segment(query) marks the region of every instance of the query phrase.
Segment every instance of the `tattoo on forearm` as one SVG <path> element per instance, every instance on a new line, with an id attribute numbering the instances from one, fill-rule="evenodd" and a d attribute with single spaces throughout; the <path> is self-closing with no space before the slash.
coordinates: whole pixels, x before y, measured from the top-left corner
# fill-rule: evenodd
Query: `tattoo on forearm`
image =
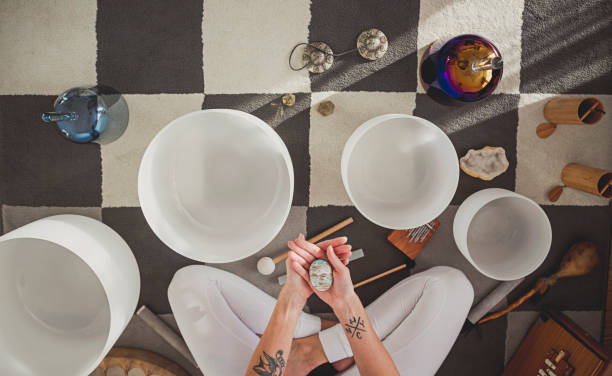
<path id="1" fill-rule="evenodd" d="M 283 358 L 283 351 L 279 349 L 276 353 L 276 357 L 274 358 L 264 351 L 263 352 L 265 362 L 260 355 L 259 359 L 259 363 L 252 368 L 258 375 L 263 376 L 282 376 L 286 364 Z"/>
<path id="2" fill-rule="evenodd" d="M 366 332 L 365 327 L 365 323 L 363 319 L 359 316 L 358 317 L 354 317 L 350 319 L 348 323 L 345 324 L 345 328 L 347 332 L 351 335 L 351 338 L 355 337 L 359 339 L 362 339 L 361 334 L 362 332 Z"/>

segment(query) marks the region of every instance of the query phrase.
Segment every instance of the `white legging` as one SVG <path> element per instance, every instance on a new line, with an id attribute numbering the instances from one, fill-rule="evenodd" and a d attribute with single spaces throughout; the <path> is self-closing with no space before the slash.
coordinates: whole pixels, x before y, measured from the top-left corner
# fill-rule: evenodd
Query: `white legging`
<path id="1" fill-rule="evenodd" d="M 169 287 L 168 293 L 170 304 L 179 328 L 189 348 L 205 376 L 225 376 L 242 375 L 246 372 L 250 358 L 259 341 L 257 334 L 263 333 L 271 316 L 276 300 L 248 282 L 229 272 L 206 266 L 196 265 L 183 268 L 176 273 Z M 473 288 L 463 273 L 453 268 L 441 266 L 411 276 L 399 282 L 368 306 L 366 310 L 374 329 L 393 359 L 401 375 L 433 376 L 449 352 L 459 333 L 473 300 Z M 340 323 L 321 332 L 321 318 L 302 312 L 293 337 L 299 338 L 319 333 L 319 337 L 329 362 L 353 356 L 349 344 Z M 358 368 L 354 365 L 341 375 L 358 375 Z"/>

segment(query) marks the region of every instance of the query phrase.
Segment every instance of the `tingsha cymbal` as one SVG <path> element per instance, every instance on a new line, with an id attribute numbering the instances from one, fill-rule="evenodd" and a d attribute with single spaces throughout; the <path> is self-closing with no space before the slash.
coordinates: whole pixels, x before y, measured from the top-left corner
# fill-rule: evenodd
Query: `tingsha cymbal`
<path id="1" fill-rule="evenodd" d="M 374 28 L 363 31 L 357 38 L 357 50 L 362 57 L 368 60 L 376 60 L 384 56 L 388 48 L 388 40 L 385 34 L 381 30 Z"/>
<path id="2" fill-rule="evenodd" d="M 332 49 L 325 42 L 312 42 L 306 46 L 302 56 L 302 60 L 307 70 L 312 73 L 322 73 L 331 68 L 334 60 Z"/>

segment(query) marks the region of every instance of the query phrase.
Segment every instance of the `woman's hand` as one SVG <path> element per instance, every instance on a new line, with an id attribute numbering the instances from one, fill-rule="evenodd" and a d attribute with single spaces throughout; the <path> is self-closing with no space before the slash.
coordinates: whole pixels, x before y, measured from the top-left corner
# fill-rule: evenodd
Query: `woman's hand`
<path id="1" fill-rule="evenodd" d="M 298 247 L 296 243 L 302 244 L 306 241 L 301 233 L 297 240 L 288 243 L 291 250 L 285 262 L 287 273 L 287 278 L 280 295 L 278 299 L 291 299 L 302 308 L 308 297 L 312 294 L 313 290 L 309 284 L 309 280 L 304 280 L 297 270 L 303 270 L 306 274 L 311 262 L 315 260 L 315 256 Z M 325 247 L 331 247 L 333 252 L 337 252 L 342 257 L 350 258 L 350 245 L 345 245 L 347 237 L 339 237 L 319 243 L 315 245 L 307 243 L 319 249 L 317 255 L 323 255 Z M 305 261 L 304 257 L 308 257 L 309 262 Z"/>
<path id="2" fill-rule="evenodd" d="M 319 291 L 313 288 L 313 291 L 326 303 L 335 311 L 346 304 L 355 297 L 355 293 L 350 275 L 350 272 L 346 265 L 340 260 L 331 248 L 328 248 L 326 252 L 328 261 L 333 271 L 333 282 L 331 288 L 326 291 Z M 308 279 L 309 286 L 312 286 L 309 277 Z"/>
<path id="3" fill-rule="evenodd" d="M 344 305 L 356 296 L 350 274 L 350 271 L 347 267 L 336 255 L 331 248 L 327 248 L 327 257 L 333 270 L 333 282 L 331 287 L 329 290 L 321 292 L 315 289 L 315 293 L 326 303 L 333 309 L 335 310 Z"/>
<path id="4" fill-rule="evenodd" d="M 292 263 L 293 268 L 296 273 L 300 275 L 309 288 L 334 310 L 341 307 L 355 297 L 355 294 L 349 270 L 346 265 L 350 256 L 350 246 L 343 246 L 348 248 L 348 256 L 345 248 L 341 248 L 341 252 L 337 252 L 339 247 L 334 248 L 326 244 L 321 244 L 315 245 L 299 238 L 294 244 L 290 244 L 290 248 L 294 251 L 293 258 L 301 258 Z M 329 290 L 322 292 L 317 290 L 312 286 L 308 272 L 310 265 L 314 260 L 319 258 L 328 261 L 333 271 L 333 283 Z M 322 245 L 327 246 L 326 248 L 319 247 Z"/>

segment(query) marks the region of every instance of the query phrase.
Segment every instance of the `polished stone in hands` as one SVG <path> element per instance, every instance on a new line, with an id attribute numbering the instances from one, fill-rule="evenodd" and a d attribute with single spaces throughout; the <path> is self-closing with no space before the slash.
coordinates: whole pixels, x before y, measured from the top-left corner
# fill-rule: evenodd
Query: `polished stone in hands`
<path id="1" fill-rule="evenodd" d="M 321 259 L 317 259 L 311 264 L 309 272 L 311 282 L 314 288 L 320 291 L 325 291 L 329 290 L 333 282 L 333 276 L 331 267 L 327 261 Z"/>

